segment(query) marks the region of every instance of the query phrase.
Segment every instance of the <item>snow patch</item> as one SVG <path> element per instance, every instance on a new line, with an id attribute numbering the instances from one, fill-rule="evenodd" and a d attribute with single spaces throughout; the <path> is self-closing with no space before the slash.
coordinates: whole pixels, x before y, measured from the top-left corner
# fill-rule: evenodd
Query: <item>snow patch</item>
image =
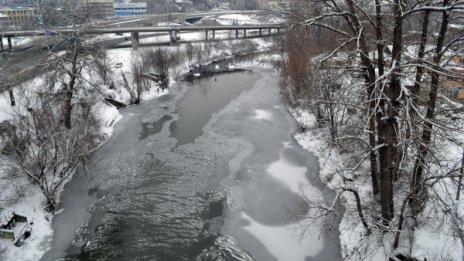
<path id="1" fill-rule="evenodd" d="M 45 206 L 44 203 L 46 200 L 39 188 L 31 185 L 29 180 L 23 176 L 12 176 L 3 169 L 0 173 L 0 187 L 2 187 L 2 192 L 0 195 L 0 202 L 9 202 L 7 211 L 11 211 L 19 213 L 26 216 L 29 222 L 32 222 L 31 229 L 31 236 L 24 241 L 24 245 L 17 247 L 11 242 L 0 238 L 0 252 L 4 251 L 0 256 L 5 258 L 5 260 L 13 260 L 32 261 L 39 260 L 42 255 L 47 251 L 50 245 L 53 232 L 51 225 L 52 215 L 44 210 Z M 20 200 L 14 198 L 20 195 Z M 0 208 L 0 215 L 2 215 L 2 211 Z M 14 186 L 9 185 L 14 182 Z"/>

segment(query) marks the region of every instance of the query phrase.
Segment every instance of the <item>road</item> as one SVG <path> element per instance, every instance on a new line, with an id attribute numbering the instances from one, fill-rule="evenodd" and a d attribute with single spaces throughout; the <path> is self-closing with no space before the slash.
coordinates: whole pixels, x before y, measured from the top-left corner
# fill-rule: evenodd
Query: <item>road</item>
<path id="1" fill-rule="evenodd" d="M 139 18 L 121 18 L 113 20 L 99 22 L 97 26 L 106 28 L 109 27 L 127 27 L 143 25 L 146 26 L 153 26 L 160 22 L 164 22 L 181 21 L 191 17 L 213 16 L 231 14 L 239 13 L 242 14 L 246 14 L 261 13 L 262 11 L 233 10 L 231 11 L 203 12 L 185 13 L 173 13 L 169 14 L 149 15 L 147 17 Z"/>

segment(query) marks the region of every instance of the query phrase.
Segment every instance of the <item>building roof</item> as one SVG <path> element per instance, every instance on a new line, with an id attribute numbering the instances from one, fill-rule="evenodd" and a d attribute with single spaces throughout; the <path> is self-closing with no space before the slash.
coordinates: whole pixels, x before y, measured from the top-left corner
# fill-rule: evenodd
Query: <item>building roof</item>
<path id="1" fill-rule="evenodd" d="M 147 3 L 145 2 L 139 2 L 135 3 L 114 3 L 114 7 L 147 7 Z"/>
<path id="2" fill-rule="evenodd" d="M 35 10 L 34 8 L 30 7 L 16 7 L 12 8 L 8 7 L 1 7 L 0 10 L 0 12 L 11 11 L 31 11 Z"/>
<path id="3" fill-rule="evenodd" d="M 102 3 L 114 3 L 114 0 L 80 0 L 81 3 L 87 4 Z"/>

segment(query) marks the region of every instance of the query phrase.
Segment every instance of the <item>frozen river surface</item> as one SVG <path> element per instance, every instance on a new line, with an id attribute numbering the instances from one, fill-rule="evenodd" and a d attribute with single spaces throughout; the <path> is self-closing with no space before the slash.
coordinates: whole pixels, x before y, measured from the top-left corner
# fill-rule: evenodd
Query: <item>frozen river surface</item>
<path id="1" fill-rule="evenodd" d="M 299 218 L 309 210 L 300 194 L 303 189 L 307 197 L 328 200 L 334 195 L 320 189 L 316 158 L 299 147 L 292 138 L 296 125 L 279 98 L 278 79 L 262 68 L 253 72 L 237 72 L 175 85 L 169 94 L 122 111 L 124 117 L 117 126 L 111 139 L 95 152 L 87 175 L 77 175 L 65 188 L 61 204 L 66 209 L 52 220 L 55 233 L 51 250 L 41 259 L 46 261 L 62 259 L 71 260 L 254 260 L 260 261 L 341 260 L 337 232 L 322 230 L 329 224 L 315 223 L 302 235 L 305 223 Z"/>

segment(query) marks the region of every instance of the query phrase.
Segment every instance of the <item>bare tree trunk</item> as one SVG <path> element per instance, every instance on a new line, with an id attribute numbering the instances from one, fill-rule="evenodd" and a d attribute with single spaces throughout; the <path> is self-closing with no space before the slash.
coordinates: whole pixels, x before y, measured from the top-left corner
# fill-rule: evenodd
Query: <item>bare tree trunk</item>
<path id="1" fill-rule="evenodd" d="M 435 116 L 435 112 L 438 88 L 439 86 L 439 75 L 437 71 L 439 70 L 439 64 L 443 55 L 442 52 L 450 18 L 450 15 L 448 11 L 443 11 L 442 18 L 442 22 L 437 42 L 435 54 L 433 60 L 434 70 L 430 72 L 431 78 L 431 89 L 429 95 L 429 100 L 427 106 L 427 110 L 424 123 L 418 155 L 415 164 L 413 172 L 413 177 L 411 187 L 412 193 L 410 203 L 412 208 L 413 214 L 418 214 L 421 210 L 422 201 L 421 196 L 423 189 L 423 184 L 422 184 L 424 168 L 427 155 L 428 155 L 430 142 L 432 137 L 432 132 L 433 126 L 432 121 Z M 445 7 L 449 5 L 450 0 L 443 0 L 443 6 Z"/>
<path id="2" fill-rule="evenodd" d="M 369 106 L 369 143 L 372 150 L 370 154 L 370 170 L 372 186 L 373 194 L 375 195 L 379 194 L 379 184 L 378 173 L 377 168 L 378 170 L 377 156 L 374 150 L 377 144 L 376 136 L 380 136 L 376 128 L 376 115 L 375 110 L 376 106 L 375 93 L 375 86 L 371 86 L 368 91 L 369 95 L 368 96 L 369 101 L 370 99 Z M 379 139 L 379 143 L 384 139 Z M 383 128 L 378 128 L 381 129 Z"/>
<path id="3" fill-rule="evenodd" d="M 405 212 L 409 197 L 407 197 L 403 202 L 401 209 L 399 218 L 397 231 L 396 231 L 393 245 L 393 249 L 396 250 L 399 246 L 400 239 L 401 233 L 403 229 L 404 219 L 404 212 Z"/>
<path id="4" fill-rule="evenodd" d="M 8 90 L 10 100 L 10 104 L 13 108 L 16 104 L 14 94 L 12 89 L 11 86 Z"/>
<path id="5" fill-rule="evenodd" d="M 460 175 L 460 176 L 458 180 L 458 186 L 456 196 L 456 201 L 458 201 L 460 200 L 460 196 L 461 192 L 462 182 L 464 170 L 464 152 L 463 155 L 461 164 Z"/>
<path id="6" fill-rule="evenodd" d="M 426 10 L 424 13 L 422 24 L 421 40 L 417 57 L 419 66 L 417 66 L 416 71 L 415 82 L 412 91 L 413 98 L 414 100 L 414 104 L 417 104 L 418 99 L 417 98 L 420 92 L 420 89 L 422 81 L 423 72 L 424 70 L 422 66 L 421 66 L 423 63 L 422 59 L 424 58 L 425 54 L 425 49 L 427 41 L 428 35 L 428 28 L 429 24 L 430 10 Z"/>
<path id="7" fill-rule="evenodd" d="M 382 115 L 379 110 L 376 110 L 376 99 L 381 99 L 379 106 L 381 108 L 383 108 L 383 100 L 375 89 L 370 91 L 371 94 L 369 106 L 370 108 L 370 113 L 375 114 L 375 120 L 373 115 L 369 120 L 369 142 L 371 147 L 374 148 L 376 144 L 384 144 L 382 120 L 381 122 Z M 385 63 L 383 49 L 384 51 L 383 35 L 382 31 L 383 27 L 381 13 L 382 15 L 380 0 L 375 0 L 376 8 L 376 26 L 377 48 L 377 64 L 379 76 L 380 77 L 384 76 L 384 71 Z M 371 152 L 370 157 L 370 166 L 371 180 L 373 188 L 374 195 L 379 194 L 379 179 L 378 174 L 383 175 L 378 170 L 377 155 L 373 152 Z M 380 81 L 377 85 L 381 84 Z M 376 88 L 373 85 L 372 88 Z M 375 140 L 377 135 L 377 141 Z"/>
<path id="8" fill-rule="evenodd" d="M 412 106 L 418 107 L 419 103 L 419 98 L 421 86 L 423 82 L 422 79 L 424 69 L 422 65 L 424 63 L 423 60 L 425 56 L 425 49 L 427 41 L 428 35 L 428 30 L 431 10 L 426 10 L 423 16 L 421 38 L 419 48 L 417 56 L 418 60 L 418 65 L 416 68 L 416 73 L 414 85 L 411 92 L 412 96 Z M 409 122 L 411 123 L 406 125 L 406 138 L 410 139 L 412 134 L 415 130 L 413 125 L 413 121 L 416 116 L 416 111 L 417 110 L 413 109 L 409 111 L 410 115 Z"/>
<path id="9" fill-rule="evenodd" d="M 361 29 L 361 24 L 356 15 L 355 15 L 350 18 L 346 17 L 346 19 L 355 34 L 359 36 L 359 47 L 361 51 L 360 54 L 361 63 L 364 68 L 364 78 L 367 88 L 367 97 L 369 101 L 368 122 L 369 120 L 369 144 L 371 148 L 375 148 L 377 144 L 376 137 L 376 132 L 375 115 L 370 115 L 374 113 L 376 105 L 375 99 L 375 92 L 376 76 L 375 69 L 369 57 L 369 51 L 364 32 L 362 28 Z M 373 192 L 374 194 L 378 194 L 379 190 L 378 185 L 377 160 L 376 155 L 373 150 L 370 155 L 370 163 L 371 167 L 370 170 L 372 182 Z M 351 13 L 356 14 L 355 10 L 354 5 L 352 0 L 346 0 Z"/>
<path id="10" fill-rule="evenodd" d="M 64 108 L 63 112 L 64 114 L 64 122 L 65 126 L 68 130 L 72 128 L 71 120 L 72 114 L 72 109 L 73 107 L 72 102 L 74 91 L 74 86 L 76 82 L 77 75 L 80 73 L 76 67 L 75 69 L 73 64 L 73 71 L 72 75 L 70 75 L 71 78 L 67 85 L 65 85 L 65 95 Z"/>
<path id="11" fill-rule="evenodd" d="M 129 93 L 130 95 L 130 104 L 136 104 L 137 99 L 137 95 L 134 92 L 130 87 L 128 82 L 125 76 L 124 72 L 121 72 L 124 82 L 124 86 Z"/>
<path id="12" fill-rule="evenodd" d="M 387 117 L 383 124 L 383 128 L 385 131 L 385 140 L 386 146 L 382 147 L 379 151 L 382 155 L 382 161 L 379 169 L 386 171 L 380 176 L 381 184 L 380 188 L 381 192 L 381 208 L 383 223 L 386 227 L 394 216 L 393 191 L 393 181 L 397 173 L 399 165 L 399 159 L 397 149 L 398 138 L 397 136 L 400 101 L 397 99 L 400 97 L 401 89 L 401 84 L 400 80 L 401 70 L 400 64 L 402 51 L 403 28 L 403 19 L 401 11 L 403 9 L 401 0 L 395 0 L 395 24 L 393 32 L 392 66 L 392 73 L 390 77 L 390 87 L 386 89 L 389 100 L 388 108 L 386 114 Z"/>
<path id="13" fill-rule="evenodd" d="M 64 112 L 63 110 L 64 116 L 64 123 L 67 130 L 72 128 L 71 122 L 72 110 L 72 100 L 74 92 L 74 87 L 76 83 L 77 78 L 80 73 L 82 68 L 78 68 L 78 60 L 80 53 L 78 49 L 78 40 L 73 38 L 73 47 L 72 52 L 73 50 L 72 68 L 71 72 L 67 72 L 70 78 L 69 82 L 65 86 L 65 91 Z"/>
<path id="14" fill-rule="evenodd" d="M 72 95 L 73 97 L 72 91 L 66 91 L 65 99 L 64 104 L 64 124 L 67 129 L 71 129 L 72 127 L 71 123 L 72 107 Z"/>

